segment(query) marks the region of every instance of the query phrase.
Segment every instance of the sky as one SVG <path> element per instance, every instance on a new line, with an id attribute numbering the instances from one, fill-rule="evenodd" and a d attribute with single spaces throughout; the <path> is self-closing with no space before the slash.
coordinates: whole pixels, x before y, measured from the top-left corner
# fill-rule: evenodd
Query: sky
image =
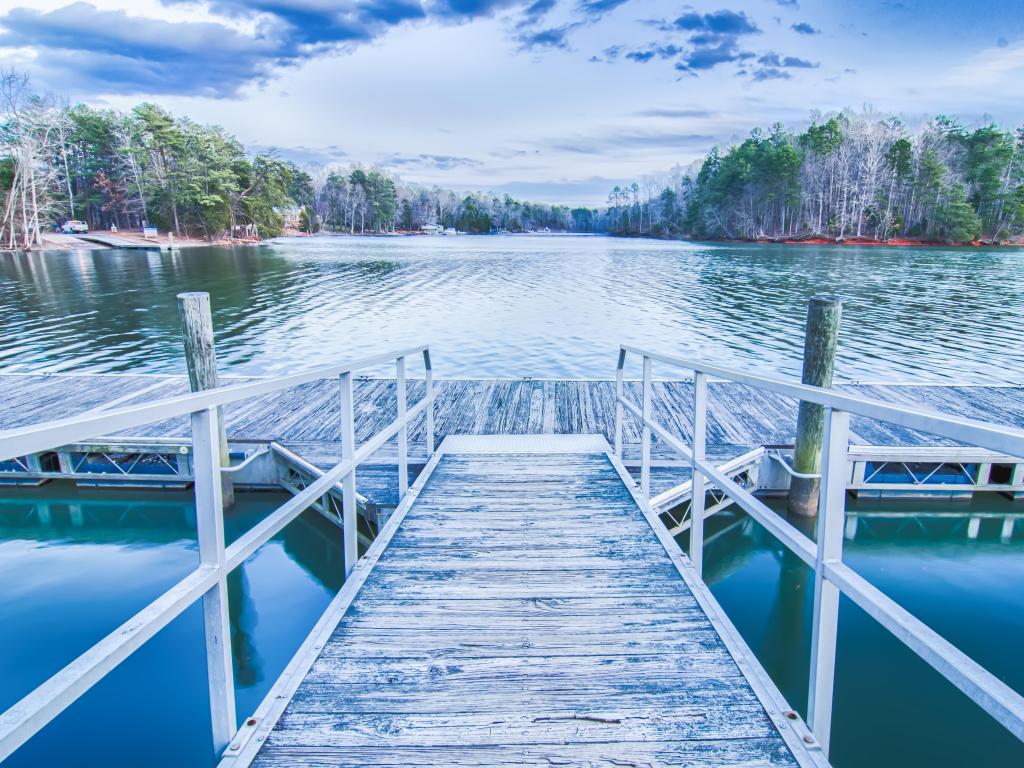
<path id="1" fill-rule="evenodd" d="M 381 165 L 410 182 L 498 192 L 539 201 L 595 205 L 603 203 L 612 185 L 661 175 L 697 161 L 711 148 L 742 140 L 753 128 L 779 123 L 800 130 L 817 115 L 849 108 L 897 114 L 913 127 L 938 114 L 958 115 L 970 125 L 991 119 L 1006 127 L 1024 124 L 1024 20 L 1019 0 L 723 0 L 690 4 L 649 0 L 93 0 L 0 0 L 0 67 L 27 71 L 37 87 L 73 101 L 126 110 L 146 99 L 192 119 L 222 125 L 253 151 L 271 149 L 300 163 Z"/>

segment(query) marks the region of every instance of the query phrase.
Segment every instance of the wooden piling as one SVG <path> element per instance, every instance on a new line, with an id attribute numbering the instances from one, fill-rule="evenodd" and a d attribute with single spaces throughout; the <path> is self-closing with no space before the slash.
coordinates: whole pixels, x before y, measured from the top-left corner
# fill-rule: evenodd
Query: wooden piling
<path id="1" fill-rule="evenodd" d="M 195 392 L 219 387 L 212 318 L 209 294 L 204 292 L 185 292 L 177 296 L 180 321 L 191 390 Z M 230 467 L 230 456 L 222 412 L 218 407 L 217 414 L 221 467 Z M 233 506 L 234 502 L 233 484 L 230 475 L 222 473 L 222 496 L 225 507 Z"/>
<path id="2" fill-rule="evenodd" d="M 819 295 L 811 297 L 808 307 L 802 377 L 803 384 L 827 388 L 832 386 L 842 307 L 841 301 L 835 296 Z M 801 475 L 819 474 L 821 469 L 824 422 L 824 409 L 821 405 L 800 401 L 793 467 Z M 812 518 L 817 512 L 820 484 L 820 478 L 793 476 L 788 497 L 788 509 L 793 514 Z"/>

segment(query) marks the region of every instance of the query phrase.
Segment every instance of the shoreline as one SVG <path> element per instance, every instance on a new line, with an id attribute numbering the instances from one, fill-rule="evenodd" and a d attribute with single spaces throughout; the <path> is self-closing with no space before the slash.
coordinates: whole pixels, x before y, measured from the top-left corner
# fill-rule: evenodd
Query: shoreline
<path id="1" fill-rule="evenodd" d="M 961 248 L 1024 249 L 1024 242 L 1007 242 L 978 241 L 967 243 L 958 243 L 900 238 L 881 240 L 870 238 L 850 238 L 838 239 L 819 237 L 795 238 L 726 239 L 703 239 L 675 236 L 589 232 L 553 232 L 547 233 L 505 232 L 499 234 L 512 236 L 549 235 L 584 235 L 637 240 L 721 244 L 856 247 L 929 248 Z M 255 246 L 272 243 L 276 240 L 325 237 L 436 237 L 420 231 L 373 232 L 353 233 L 346 231 L 322 231 L 311 234 L 290 230 L 272 238 L 223 238 L 212 240 L 191 237 L 171 238 L 165 234 L 155 239 L 147 239 L 135 232 L 97 230 L 88 234 L 111 237 L 131 242 L 134 246 L 148 246 L 161 252 L 208 247 L 234 247 Z M 48 232 L 42 234 L 43 245 L 28 249 L 0 247 L 1 253 L 84 250 L 116 250 L 117 246 L 83 240 L 73 235 Z M 489 237 L 500 233 L 483 232 L 477 233 L 463 232 L 458 237 Z"/>
<path id="2" fill-rule="evenodd" d="M 626 239 L 641 239 L 683 242 L 724 244 L 783 245 L 804 245 L 849 247 L 853 246 L 911 248 L 925 247 L 936 248 L 1010 248 L 1019 249 L 1024 248 L 1024 242 L 994 241 L 953 242 L 919 240 L 910 238 L 895 238 L 887 240 L 879 240 L 872 238 L 829 238 L 819 237 L 797 238 L 759 238 L 755 239 L 735 238 L 699 239 L 700 238 L 628 234 L 616 234 L 608 233 L 608 236 Z"/>

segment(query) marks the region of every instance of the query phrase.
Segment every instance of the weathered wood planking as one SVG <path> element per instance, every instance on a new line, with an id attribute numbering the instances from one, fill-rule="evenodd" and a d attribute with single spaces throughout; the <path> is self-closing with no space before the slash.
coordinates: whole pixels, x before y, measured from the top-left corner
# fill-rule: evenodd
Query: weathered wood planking
<path id="1" fill-rule="evenodd" d="M 601 434 L 611 441 L 614 421 L 614 385 L 612 381 L 455 380 L 439 382 L 435 421 L 438 441 L 450 434 Z M 59 374 L 41 375 L 0 374 L 5 406 L 0 411 L 0 430 L 75 415 L 117 399 L 119 405 L 151 401 L 189 391 L 185 377 Z M 338 444 L 339 415 L 337 381 L 325 380 L 225 407 L 228 436 L 237 441 Z M 743 447 L 792 444 L 795 435 L 796 403 L 789 399 L 741 385 L 722 382 L 709 385 L 708 445 Z M 900 385 L 841 385 L 836 388 L 891 402 L 914 404 L 964 416 L 1024 427 L 1024 389 L 1015 387 Z M 393 379 L 359 379 L 355 384 L 357 440 L 366 440 L 395 418 L 397 406 Z M 655 382 L 652 416 L 670 431 L 688 443 L 692 426 L 692 384 L 688 382 Z M 947 441 L 895 426 L 857 417 L 852 420 L 852 441 L 872 445 L 941 445 Z M 152 425 L 141 436 L 187 436 L 188 423 L 183 419 Z M 640 430 L 628 412 L 625 419 L 626 460 L 636 460 Z M 412 457 L 423 461 L 423 417 L 414 422 L 410 436 Z M 679 459 L 655 438 L 652 456 L 656 459 Z M 409 403 L 414 403 L 423 395 L 423 381 L 409 381 Z M 639 402 L 639 383 L 627 382 L 626 392 Z M 381 454 L 382 460 L 393 461 L 394 448 Z"/>
<path id="2" fill-rule="evenodd" d="M 599 454 L 444 455 L 258 752 L 256 766 L 574 766 L 649 765 L 792 766 L 798 763 L 606 456 Z"/>

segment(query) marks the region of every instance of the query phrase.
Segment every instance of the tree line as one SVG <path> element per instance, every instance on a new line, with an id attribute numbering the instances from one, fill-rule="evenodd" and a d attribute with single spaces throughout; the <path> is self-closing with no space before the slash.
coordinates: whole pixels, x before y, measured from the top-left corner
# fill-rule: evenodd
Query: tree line
<path id="1" fill-rule="evenodd" d="M 10 248 L 40 246 L 42 232 L 69 219 L 83 220 L 91 229 L 136 228 L 149 224 L 186 236 L 214 238 L 273 236 L 284 231 L 284 211 L 298 199 L 311 195 L 309 175 L 291 163 L 265 153 L 249 157 L 240 142 L 222 129 L 175 117 L 155 104 L 144 103 L 127 112 L 65 104 L 32 91 L 28 78 L 13 71 L 0 72 L 0 229 L 0 244 Z"/>
<path id="2" fill-rule="evenodd" d="M 221 128 L 174 116 L 155 104 L 144 103 L 127 112 L 67 104 L 33 91 L 26 76 L 9 69 L 0 75 L 0 248 L 41 246 L 43 232 L 70 219 L 81 219 L 92 229 L 158 227 L 178 235 L 216 239 L 273 237 L 291 226 L 311 233 L 322 230 L 353 233 L 416 231 L 429 224 L 475 233 L 543 230 L 718 239 L 912 239 L 945 242 L 999 241 L 1024 235 L 1024 129 L 1005 131 L 992 124 L 970 129 L 954 118 L 940 117 L 914 132 L 892 116 L 846 113 L 817 118 L 801 133 L 776 125 L 724 150 L 716 148 L 691 168 L 613 189 L 604 208 L 535 203 L 484 192 L 465 193 L 408 183 L 380 168 L 320 166 L 302 168 L 269 152 L 249 154 L 239 141 Z"/>
<path id="3" fill-rule="evenodd" d="M 329 230 L 354 233 L 375 232 L 418 231 L 425 225 L 437 225 L 471 233 L 536 231 L 547 229 L 555 231 L 595 231 L 596 210 L 515 200 L 512 196 L 478 192 L 461 194 L 449 189 L 405 183 L 380 169 L 367 170 L 357 165 L 344 169 L 335 167 L 317 168 L 312 171 L 312 203 L 309 211 L 304 212 L 302 219 L 304 227 L 310 222 Z"/>
<path id="4" fill-rule="evenodd" d="M 280 235 L 289 224 L 311 233 L 323 229 L 356 233 L 418 230 L 427 223 L 469 232 L 591 229 L 595 211 L 527 202 L 482 193 L 458 194 L 450 190 L 406 184 L 381 169 L 324 167 L 302 168 L 271 153 L 248 154 L 240 141 L 223 129 L 174 116 L 155 104 L 144 103 L 127 112 L 61 103 L 53 97 L 34 92 L 27 77 L 9 69 L 0 75 L 0 248 L 29 248 L 42 245 L 42 233 L 69 220 L 82 220 L 91 229 L 135 229 L 149 224 L 185 237 L 222 238 L 262 238 Z"/>
<path id="5" fill-rule="evenodd" d="M 1024 235 L 1024 128 L 1008 132 L 992 124 L 970 129 L 954 118 L 939 117 L 913 133 L 895 117 L 870 114 L 844 113 L 814 120 L 804 132 L 795 133 L 775 124 L 769 131 L 754 130 L 748 139 L 723 151 L 715 147 L 701 163 L 662 182 L 614 188 L 608 198 L 607 227 L 612 233 L 721 239 L 907 239 L 942 242 L 1002 241 Z"/>

